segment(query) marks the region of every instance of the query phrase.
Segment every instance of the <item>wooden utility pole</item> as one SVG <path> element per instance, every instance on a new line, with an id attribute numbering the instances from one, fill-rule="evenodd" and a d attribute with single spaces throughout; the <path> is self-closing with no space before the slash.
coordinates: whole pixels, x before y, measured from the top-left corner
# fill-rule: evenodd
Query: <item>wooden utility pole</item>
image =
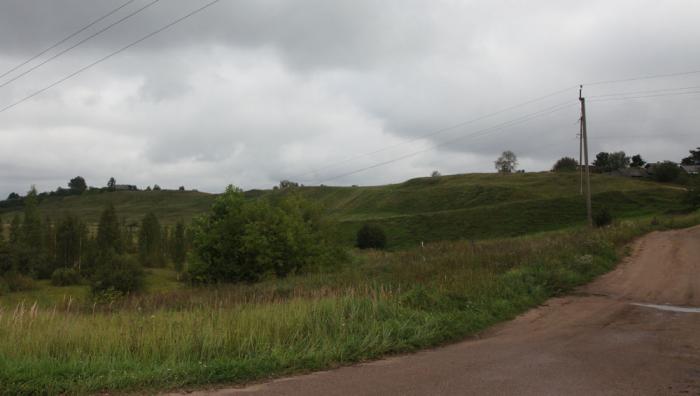
<path id="1" fill-rule="evenodd" d="M 584 183 L 583 154 L 583 132 L 582 123 L 580 123 L 579 140 L 579 162 L 578 162 L 580 178 L 580 194 L 583 195 L 584 193 Z"/>
<path id="2" fill-rule="evenodd" d="M 580 85 L 579 98 L 581 105 L 581 138 L 583 141 L 583 150 L 585 167 L 586 183 L 586 195 L 587 217 L 589 226 L 593 227 L 591 195 L 590 174 L 588 152 L 588 144 L 587 129 L 585 105 L 585 99 L 582 95 L 582 85 Z"/>

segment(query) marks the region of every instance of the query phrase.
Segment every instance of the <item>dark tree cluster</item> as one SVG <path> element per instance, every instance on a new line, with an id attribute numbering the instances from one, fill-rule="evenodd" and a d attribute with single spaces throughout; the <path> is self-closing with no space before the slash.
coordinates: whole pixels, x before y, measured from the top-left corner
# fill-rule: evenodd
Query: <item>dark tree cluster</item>
<path id="1" fill-rule="evenodd" d="M 143 266 L 162 267 L 172 264 L 179 271 L 183 271 L 189 247 L 189 234 L 183 222 L 178 222 L 171 233 L 169 227 L 162 227 L 154 213 L 149 213 L 143 219 L 140 225 L 120 220 L 114 207 L 110 205 L 102 212 L 96 231 L 92 233 L 84 221 L 71 213 L 66 213 L 56 221 L 41 217 L 37 192 L 33 187 L 24 198 L 23 216 L 17 214 L 5 228 L 0 218 L 0 231 L 7 228 L 7 232 L 0 232 L 0 292 L 21 290 L 32 287 L 35 279 L 50 279 L 54 285 L 61 286 L 79 283 L 89 283 L 96 294 L 107 292 L 122 294 L 138 291 L 143 284 Z M 140 228 L 137 235 L 134 228 Z"/>

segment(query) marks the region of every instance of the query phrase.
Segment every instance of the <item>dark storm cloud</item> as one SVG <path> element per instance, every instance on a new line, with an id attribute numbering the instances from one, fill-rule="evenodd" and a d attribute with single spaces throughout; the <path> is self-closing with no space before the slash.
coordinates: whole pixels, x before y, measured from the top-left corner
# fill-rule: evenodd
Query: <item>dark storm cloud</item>
<path id="1" fill-rule="evenodd" d="M 533 1 L 421 1 L 223 0 L 205 11 L 0 116 L 0 196 L 37 182 L 39 188 L 54 188 L 78 173 L 99 186 L 110 176 L 136 184 L 186 185 L 217 191 L 230 181 L 247 188 L 268 186 L 283 178 L 368 184 L 396 181 L 439 169 L 443 172 L 491 171 L 493 158 L 504 149 L 515 150 L 526 170 L 546 170 L 557 157 L 577 155 L 577 88 L 578 83 L 700 69 L 700 28 L 695 21 L 700 7 L 695 1 L 658 2 L 646 1 Z M 696 141 L 698 95 L 596 103 L 594 96 L 608 93 L 700 85 L 700 74 L 670 78 L 588 86 L 592 150 L 623 150 L 642 153 L 648 160 L 679 159 Z M 0 73 L 126 1 L 10 1 L 0 4 Z M 200 6 L 207 1 L 161 0 L 145 11 L 0 90 L 0 107 L 10 104 Z M 567 87 L 567 92 L 440 133 L 434 132 Z M 85 35 L 147 4 L 149 0 L 136 0 Z M 511 125 L 507 123 L 562 103 L 574 106 Z M 406 159 L 346 177 L 334 177 L 402 157 Z M 372 155 L 357 155 L 390 147 Z M 491 129 L 506 122 L 505 129 Z"/>

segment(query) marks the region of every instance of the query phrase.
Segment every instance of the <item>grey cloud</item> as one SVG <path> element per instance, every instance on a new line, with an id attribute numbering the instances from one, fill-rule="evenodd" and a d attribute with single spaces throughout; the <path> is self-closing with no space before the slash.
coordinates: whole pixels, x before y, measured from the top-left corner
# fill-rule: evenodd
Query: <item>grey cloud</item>
<path id="1" fill-rule="evenodd" d="M 700 5 L 692 1 L 667 2 L 639 1 L 484 2 L 422 1 L 223 0 L 210 9 L 51 90 L 0 115 L 0 197 L 11 190 L 24 191 L 33 183 L 52 189 L 79 173 L 96 185 L 110 176 L 137 184 L 185 185 L 218 192 L 231 181 L 246 188 L 269 186 L 282 178 L 329 178 L 437 146 L 401 161 L 332 181 L 341 184 L 373 184 L 397 181 L 438 169 L 443 172 L 491 171 L 493 158 L 504 149 L 516 150 L 528 170 L 547 170 L 558 156 L 577 155 L 576 107 L 475 138 L 467 135 L 565 101 L 576 103 L 576 89 L 454 130 L 423 138 L 427 134 L 577 83 L 700 69 L 700 28 L 695 21 Z M 700 74 L 682 77 L 587 86 L 585 92 L 590 98 L 591 150 L 622 150 L 641 153 L 649 160 L 678 159 L 696 145 L 697 96 L 634 100 L 617 103 L 595 102 L 592 97 L 608 93 L 700 85 Z M 0 4 L 0 73 L 115 6 L 119 1 L 10 1 Z M 163 0 L 147 11 L 0 90 L 0 106 L 11 103 L 205 3 L 205 1 Z M 394 148 L 337 164 L 342 160 L 389 146 Z M 148 2 L 136 0 L 131 10 Z"/>

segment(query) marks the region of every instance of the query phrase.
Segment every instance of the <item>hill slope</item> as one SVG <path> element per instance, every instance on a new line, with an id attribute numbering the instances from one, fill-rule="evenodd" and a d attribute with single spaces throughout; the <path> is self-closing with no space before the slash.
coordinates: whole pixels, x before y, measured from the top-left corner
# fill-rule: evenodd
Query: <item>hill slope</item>
<path id="1" fill-rule="evenodd" d="M 396 248 L 432 241 L 450 239 L 475 239 L 510 236 L 580 225 L 585 221 L 585 202 L 579 191 L 579 181 L 576 174 L 530 173 L 508 175 L 472 174 L 412 179 L 400 184 L 369 187 L 304 187 L 293 190 L 322 206 L 337 224 L 337 234 L 346 244 L 352 244 L 356 230 L 366 222 L 378 223 L 387 230 L 390 246 Z M 162 191 L 145 192 L 119 192 L 57 198 L 49 198 L 39 205 L 43 213 L 54 218 L 67 211 L 80 215 L 88 222 L 96 223 L 101 211 L 108 202 L 114 204 L 119 214 L 130 222 L 138 221 L 148 211 L 154 211 L 164 224 L 171 224 L 180 219 L 187 221 L 208 209 L 216 195 L 196 192 Z M 681 190 L 653 182 L 600 175 L 593 175 L 592 182 L 594 209 L 605 206 L 618 218 L 655 214 L 680 209 Z M 251 199 L 263 197 L 272 199 L 289 191 L 252 190 L 245 194 Z M 2 214 L 7 222 L 14 212 Z"/>

